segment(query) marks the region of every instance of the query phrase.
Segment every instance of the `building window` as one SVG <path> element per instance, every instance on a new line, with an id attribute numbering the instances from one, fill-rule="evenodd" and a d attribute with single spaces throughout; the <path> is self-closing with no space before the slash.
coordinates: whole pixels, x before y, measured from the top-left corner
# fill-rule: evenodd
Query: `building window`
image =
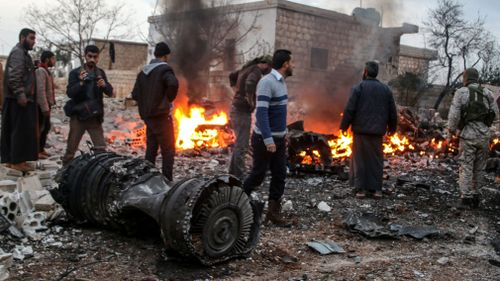
<path id="1" fill-rule="evenodd" d="M 315 48 L 311 48 L 311 68 L 316 69 L 326 70 L 328 67 L 328 55 L 329 51 L 327 49 Z"/>

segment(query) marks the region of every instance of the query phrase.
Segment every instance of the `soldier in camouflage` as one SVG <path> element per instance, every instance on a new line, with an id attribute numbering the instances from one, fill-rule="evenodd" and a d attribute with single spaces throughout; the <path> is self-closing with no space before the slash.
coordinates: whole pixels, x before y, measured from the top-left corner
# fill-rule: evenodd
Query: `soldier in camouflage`
<path id="1" fill-rule="evenodd" d="M 470 92 L 476 92 L 475 97 L 479 99 L 481 95 L 477 93 L 482 91 L 482 102 L 484 103 L 486 111 L 493 110 L 495 115 L 493 125 L 498 127 L 499 110 L 494 101 L 493 93 L 489 90 L 479 85 L 479 74 L 477 70 L 473 68 L 465 69 L 463 76 L 464 86 L 456 91 L 450 109 L 448 117 L 448 128 L 451 136 L 456 134 L 460 137 L 459 150 L 459 185 L 461 193 L 461 205 L 468 206 L 478 207 L 479 203 L 479 197 L 478 190 L 482 185 L 484 178 L 484 172 L 489 151 L 488 147 L 491 135 L 490 127 L 484 123 L 490 123 L 479 119 L 464 121 L 464 114 L 470 101 Z"/>

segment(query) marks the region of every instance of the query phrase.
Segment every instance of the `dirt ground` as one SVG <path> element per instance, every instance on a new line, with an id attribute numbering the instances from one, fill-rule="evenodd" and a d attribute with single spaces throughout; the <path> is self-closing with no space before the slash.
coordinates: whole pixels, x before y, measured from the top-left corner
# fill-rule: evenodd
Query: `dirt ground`
<path id="1" fill-rule="evenodd" d="M 259 244 L 249 258 L 231 261 L 210 267 L 202 266 L 194 262 L 165 256 L 162 243 L 158 235 L 137 238 L 87 225 L 77 225 L 64 217 L 50 224 L 49 234 L 41 241 L 16 240 L 8 236 L 0 236 L 0 248 L 9 251 L 16 245 L 32 245 L 35 255 L 22 261 L 15 261 L 10 270 L 12 280 L 257 280 L 500 280 L 500 268 L 490 264 L 489 260 L 500 260 L 490 242 L 493 238 L 500 237 L 500 217 L 492 195 L 497 187 L 493 182 L 492 175 L 488 175 L 488 191 L 483 191 L 481 206 L 478 210 L 462 210 L 455 207 L 458 196 L 456 181 L 457 175 L 457 166 L 453 160 L 432 160 L 424 158 L 409 159 L 401 157 L 393 157 L 387 162 L 385 188 L 393 193 L 380 200 L 354 198 L 353 193 L 347 182 L 339 180 L 334 176 L 305 175 L 287 178 L 285 200 L 292 201 L 293 209 L 286 214 L 298 222 L 292 228 L 263 227 Z M 440 231 L 439 235 L 419 240 L 407 237 L 396 239 L 369 239 L 346 228 L 343 222 L 346 215 L 353 213 L 371 213 L 376 215 L 385 223 L 436 226 Z M 211 175 L 225 172 L 228 162 L 227 153 L 208 157 L 176 157 L 176 179 L 199 174 Z M 346 253 L 321 256 L 306 245 L 310 240 L 334 240 L 345 249 Z M 317 204 L 323 200 L 333 209 L 329 213 L 318 209 Z M 265 200 L 268 181 L 259 192 Z"/>

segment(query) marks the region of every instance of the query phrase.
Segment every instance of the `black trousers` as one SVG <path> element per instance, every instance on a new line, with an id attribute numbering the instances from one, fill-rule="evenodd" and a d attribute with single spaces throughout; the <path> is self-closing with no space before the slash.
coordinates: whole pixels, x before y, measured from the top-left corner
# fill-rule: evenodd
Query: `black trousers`
<path id="1" fill-rule="evenodd" d="M 48 133 L 49 133 L 51 128 L 50 115 L 50 110 L 48 116 L 44 116 L 42 112 L 39 107 L 39 128 L 40 132 L 39 149 L 40 152 L 44 151 L 47 139 Z"/>
<path id="2" fill-rule="evenodd" d="M 146 126 L 147 126 L 146 130 L 147 144 L 145 159 L 155 164 L 159 148 L 160 148 L 162 157 L 162 173 L 168 180 L 173 181 L 173 170 L 175 151 L 175 138 L 172 118 L 168 115 L 145 119 Z"/>
<path id="3" fill-rule="evenodd" d="M 276 145 L 276 152 L 272 153 L 268 152 L 261 135 L 254 133 L 252 135 L 251 143 L 253 150 L 253 166 L 249 175 L 245 180 L 243 186 L 246 193 L 249 194 L 264 181 L 267 170 L 270 169 L 271 173 L 271 179 L 269 191 L 269 200 L 280 200 L 284 192 L 287 166 L 286 168 L 287 161 L 285 137 L 279 138 L 275 137 L 273 138 Z"/>
<path id="4" fill-rule="evenodd" d="M 5 98 L 4 101 L 2 113 L 1 141 L 0 146 L 1 158 L 1 162 L 4 163 L 18 164 L 27 161 L 34 161 L 38 159 L 39 140 L 37 104 L 31 101 L 24 107 L 17 104 L 17 99 Z"/>

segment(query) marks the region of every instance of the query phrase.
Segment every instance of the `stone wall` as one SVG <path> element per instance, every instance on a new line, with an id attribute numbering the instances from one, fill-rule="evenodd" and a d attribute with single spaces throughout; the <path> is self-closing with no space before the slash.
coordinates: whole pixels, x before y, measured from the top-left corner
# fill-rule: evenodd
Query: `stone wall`
<path id="1" fill-rule="evenodd" d="M 114 94 L 116 98 L 122 99 L 126 97 L 130 96 L 137 77 L 138 71 L 111 70 L 107 70 L 106 73 L 109 81 L 112 85 L 114 89 Z"/>
<path id="2" fill-rule="evenodd" d="M 416 74 L 420 74 L 425 81 L 428 77 L 429 64 L 431 60 L 437 60 L 437 52 L 434 50 L 425 49 L 402 45 L 400 49 L 398 74 L 403 74 L 406 72 L 410 72 Z"/>
<path id="3" fill-rule="evenodd" d="M 114 70 L 118 70 L 137 71 L 141 68 L 147 63 L 148 49 L 148 45 L 145 43 L 128 42 L 120 41 L 111 41 L 114 43 L 115 53 L 115 63 L 113 63 L 111 69 Z M 98 65 L 105 70 L 110 70 L 109 63 L 110 63 L 109 48 L 109 41 L 94 39 L 95 44 L 102 49 Z"/>

